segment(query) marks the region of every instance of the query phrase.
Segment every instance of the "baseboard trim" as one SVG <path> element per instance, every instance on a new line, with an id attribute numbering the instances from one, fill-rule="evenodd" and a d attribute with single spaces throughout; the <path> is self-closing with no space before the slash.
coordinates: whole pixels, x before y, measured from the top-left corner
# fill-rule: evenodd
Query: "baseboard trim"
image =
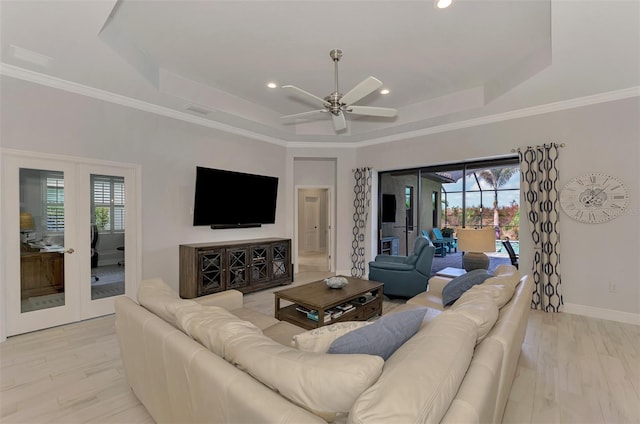
<path id="1" fill-rule="evenodd" d="M 640 314 L 626 312 L 600 308 L 577 304 L 565 303 L 563 312 L 573 314 L 608 320 L 631 324 L 636 325 L 640 325 Z"/>

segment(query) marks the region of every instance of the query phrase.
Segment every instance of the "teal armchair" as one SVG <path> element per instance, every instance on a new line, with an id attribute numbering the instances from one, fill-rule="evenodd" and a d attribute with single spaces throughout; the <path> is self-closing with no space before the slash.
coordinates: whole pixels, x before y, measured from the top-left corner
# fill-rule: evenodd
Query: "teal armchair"
<path id="1" fill-rule="evenodd" d="M 420 236 L 415 240 L 413 252 L 408 256 L 377 255 L 374 261 L 369 262 L 369 278 L 370 280 L 384 283 L 383 292 L 385 295 L 398 297 L 412 297 L 427 290 L 435 249 L 427 238 Z"/>

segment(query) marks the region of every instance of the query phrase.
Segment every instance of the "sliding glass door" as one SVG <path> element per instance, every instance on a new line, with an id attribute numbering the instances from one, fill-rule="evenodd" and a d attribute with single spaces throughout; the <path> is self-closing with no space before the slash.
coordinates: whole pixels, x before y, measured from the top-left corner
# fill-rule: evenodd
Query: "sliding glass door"
<path id="1" fill-rule="evenodd" d="M 416 237 L 423 232 L 434 239 L 433 229 L 440 229 L 444 236 L 455 235 L 456 230 L 463 227 L 480 228 L 490 226 L 496 230 L 496 240 L 508 238 L 517 245 L 519 222 L 519 161 L 515 158 L 510 158 L 426 167 L 417 169 L 389 171 L 379 173 L 379 253 L 395 254 L 388 249 L 393 241 L 399 241 L 398 254 L 404 255 L 410 250 Z M 500 252 L 501 244 L 497 241 L 496 247 Z"/>

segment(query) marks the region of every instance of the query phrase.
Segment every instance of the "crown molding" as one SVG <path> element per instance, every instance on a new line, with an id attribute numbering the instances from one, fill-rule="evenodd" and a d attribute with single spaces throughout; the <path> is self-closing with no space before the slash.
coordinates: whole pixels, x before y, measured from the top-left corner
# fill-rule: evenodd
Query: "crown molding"
<path id="1" fill-rule="evenodd" d="M 401 138 L 396 135 L 387 136 L 358 143 L 359 147 L 386 143 L 439 133 L 510 120 L 565 110 L 634 97 L 640 96 L 640 86 L 637 86 L 624 89 L 608 92 L 537 106 L 466 120 L 403 133 Z"/>
<path id="2" fill-rule="evenodd" d="M 386 136 L 372 137 L 365 141 L 326 142 L 318 141 L 311 142 L 286 140 L 272 137 L 252 131 L 195 116 L 189 114 L 110 92 L 76 83 L 0 62 L 0 74 L 89 97 L 155 114 L 180 120 L 253 139 L 289 148 L 301 148 L 350 149 L 404 140 L 434 134 L 548 113 L 640 96 L 640 86 L 613 91 L 562 101 L 451 123 Z"/>
<path id="3" fill-rule="evenodd" d="M 180 120 L 253 139 L 286 147 L 286 141 L 218 122 L 209 120 L 165 107 L 142 101 L 107 91 L 69 81 L 0 62 L 0 74 L 31 82 L 45 86 L 81 95 L 136 109 L 155 114 Z"/>

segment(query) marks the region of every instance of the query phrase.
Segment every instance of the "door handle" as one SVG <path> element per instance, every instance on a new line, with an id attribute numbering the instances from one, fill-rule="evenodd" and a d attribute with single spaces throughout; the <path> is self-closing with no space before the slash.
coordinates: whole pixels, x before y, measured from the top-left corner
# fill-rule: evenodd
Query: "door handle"
<path id="1" fill-rule="evenodd" d="M 70 249 L 65 250 L 65 253 L 73 254 L 76 251 L 72 248 L 68 248 Z"/>

